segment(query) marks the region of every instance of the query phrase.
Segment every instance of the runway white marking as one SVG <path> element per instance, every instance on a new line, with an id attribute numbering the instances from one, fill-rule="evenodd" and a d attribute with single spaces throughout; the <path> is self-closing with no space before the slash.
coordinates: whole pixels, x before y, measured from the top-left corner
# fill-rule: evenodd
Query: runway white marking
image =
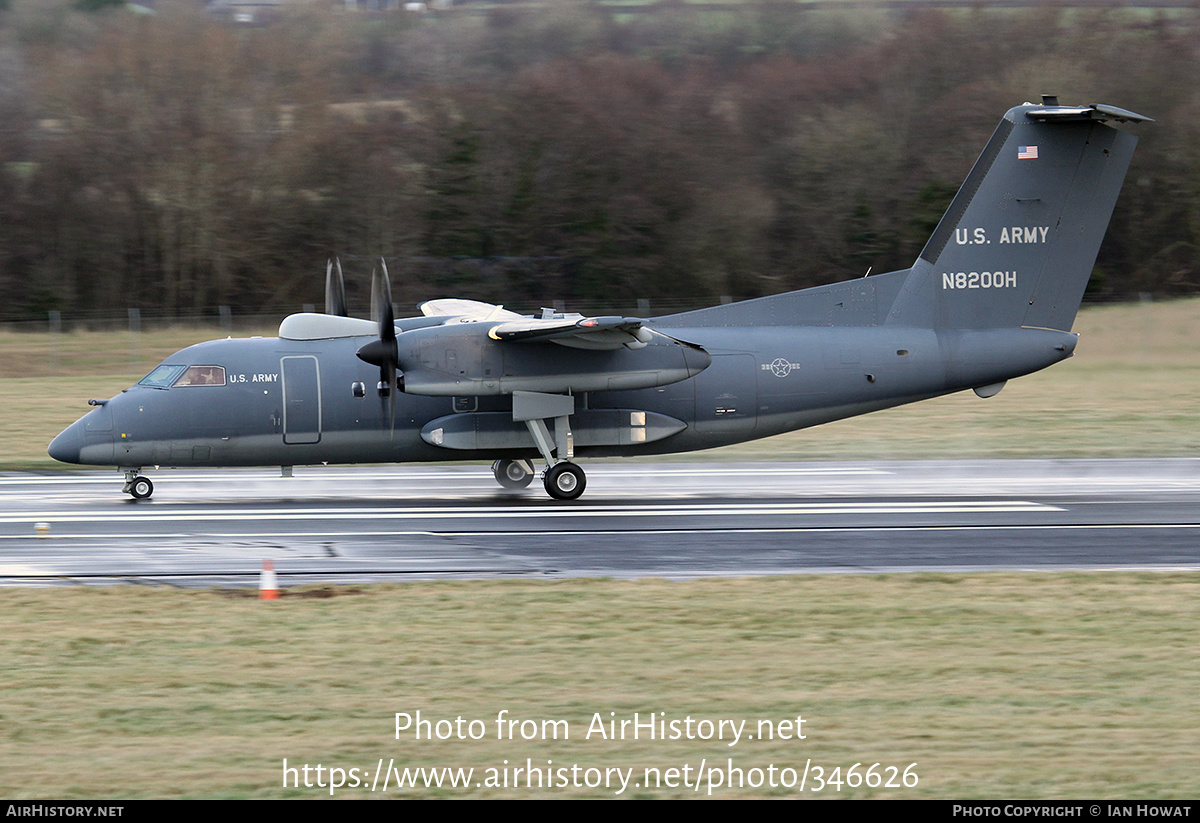
<path id="1" fill-rule="evenodd" d="M 874 532 L 883 533 L 912 532 L 1049 531 L 1160 530 L 1199 530 L 1200 523 L 1171 524 L 1121 524 L 983 525 L 943 526 L 926 525 L 870 526 L 823 526 L 640 529 L 618 530 L 592 529 L 520 530 L 458 531 L 402 530 L 345 531 L 298 531 L 279 536 L 289 539 L 430 537 L 473 538 L 496 536 L 527 537 L 603 535 L 613 536 L 652 535 L 818 533 Z M 227 540 L 231 539 L 262 540 L 274 537 L 260 532 L 207 532 L 202 535 L 186 532 L 153 534 L 155 540 Z M 97 537 L 92 533 L 58 531 L 45 542 L 52 547 L 55 539 L 75 539 Z M 145 539 L 147 535 L 135 532 L 103 534 L 104 540 Z M 31 534 L 0 535 L 0 540 L 32 540 Z M 158 548 L 152 546 L 136 549 L 141 552 Z M 165 547 L 173 550 L 179 547 Z"/>
<path id="2" fill-rule="evenodd" d="M 404 518 L 444 520 L 448 519 L 523 518 L 569 518 L 584 519 L 626 517 L 765 515 L 825 515 L 848 514 L 867 515 L 933 513 L 942 514 L 963 513 L 1034 512 L 1065 511 L 1059 507 L 1026 501 L 892 501 L 886 502 L 756 503 L 707 505 L 703 504 L 624 506 L 580 506 L 544 505 L 536 506 L 336 508 L 255 509 L 225 508 L 192 512 L 160 511 L 151 506 L 140 505 L 136 512 L 94 512 L 70 514 L 54 511 L 21 512 L 0 516 L 0 523 L 143 522 L 160 522 L 242 520 L 314 520 Z"/>
<path id="3" fill-rule="evenodd" d="M 0 576 L 10 576 L 14 577 L 43 575 L 47 573 L 46 570 L 37 567 L 21 564 L 0 564 Z"/>

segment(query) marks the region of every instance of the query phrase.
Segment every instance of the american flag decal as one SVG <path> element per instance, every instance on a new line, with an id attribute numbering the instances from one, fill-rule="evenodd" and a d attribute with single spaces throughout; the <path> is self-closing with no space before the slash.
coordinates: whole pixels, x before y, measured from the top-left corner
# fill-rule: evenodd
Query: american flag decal
<path id="1" fill-rule="evenodd" d="M 1019 160 L 1038 159 L 1038 146 L 1034 145 L 1027 146 L 1018 146 L 1018 152 L 1017 156 Z"/>

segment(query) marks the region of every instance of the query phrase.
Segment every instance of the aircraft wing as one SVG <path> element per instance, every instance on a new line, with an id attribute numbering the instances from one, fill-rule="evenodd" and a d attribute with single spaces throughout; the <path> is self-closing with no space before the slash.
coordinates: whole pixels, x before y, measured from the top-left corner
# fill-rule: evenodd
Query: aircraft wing
<path id="1" fill-rule="evenodd" d="M 643 327 L 642 319 L 615 316 L 587 317 L 577 314 L 552 313 L 548 308 L 542 317 L 533 317 L 517 314 L 498 305 L 466 299 L 446 298 L 423 302 L 419 307 L 423 314 L 430 317 L 448 317 L 446 324 L 502 321 L 487 332 L 492 339 L 501 342 L 552 342 L 568 347 L 593 350 L 610 350 L 622 348 L 638 349 L 648 344 L 652 338 L 652 331 Z"/>
<path id="2" fill-rule="evenodd" d="M 577 315 L 568 317 L 538 318 L 523 317 L 496 325 L 489 332 L 489 337 L 500 342 L 536 342 L 547 341 L 574 348 L 597 350 L 617 349 L 623 347 L 634 349 L 641 348 L 650 342 L 653 333 L 644 327 L 642 319 L 616 316 L 600 317 L 584 317 Z"/>

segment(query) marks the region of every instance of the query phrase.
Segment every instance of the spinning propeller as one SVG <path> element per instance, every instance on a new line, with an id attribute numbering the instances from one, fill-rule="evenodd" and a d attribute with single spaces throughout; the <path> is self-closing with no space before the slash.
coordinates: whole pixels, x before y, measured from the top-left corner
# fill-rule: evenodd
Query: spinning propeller
<path id="1" fill-rule="evenodd" d="M 398 351 L 395 328 L 395 322 L 389 277 L 385 261 L 381 257 L 382 273 L 372 272 L 372 318 L 378 322 L 378 338 L 361 347 L 356 355 L 365 362 L 380 367 L 380 378 L 377 389 L 383 404 L 384 413 L 394 433 L 395 415 L 395 394 L 398 387 Z"/>

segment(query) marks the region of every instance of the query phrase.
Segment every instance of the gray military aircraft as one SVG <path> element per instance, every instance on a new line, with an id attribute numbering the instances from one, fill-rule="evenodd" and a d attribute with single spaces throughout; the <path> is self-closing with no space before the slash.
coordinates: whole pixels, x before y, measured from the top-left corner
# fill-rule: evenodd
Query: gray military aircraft
<path id="1" fill-rule="evenodd" d="M 394 319 L 386 265 L 373 285 L 373 321 L 348 317 L 340 265 L 327 267 L 326 313 L 301 313 L 284 319 L 277 338 L 225 339 L 194 345 L 171 356 L 133 387 L 106 401 L 54 438 L 48 454 L 67 463 L 115 466 L 126 475 L 124 491 L 141 500 L 154 490 L 142 467 L 293 465 L 492 459 L 495 478 L 506 489 L 528 486 L 541 456 L 548 495 L 565 501 L 582 495 L 587 478 L 574 458 L 686 452 L 760 438 L 963 390 L 990 398 L 1010 380 L 1071 357 L 1078 337 L 1070 331 L 1137 140 L 1111 125 L 1151 119 L 1109 105 L 1067 106 L 1045 97 L 1008 111 L 914 265 L 905 270 L 663 317 L 592 317 L 549 311 L 530 317 L 472 300 L 434 300 L 421 305 L 422 317 Z"/>

